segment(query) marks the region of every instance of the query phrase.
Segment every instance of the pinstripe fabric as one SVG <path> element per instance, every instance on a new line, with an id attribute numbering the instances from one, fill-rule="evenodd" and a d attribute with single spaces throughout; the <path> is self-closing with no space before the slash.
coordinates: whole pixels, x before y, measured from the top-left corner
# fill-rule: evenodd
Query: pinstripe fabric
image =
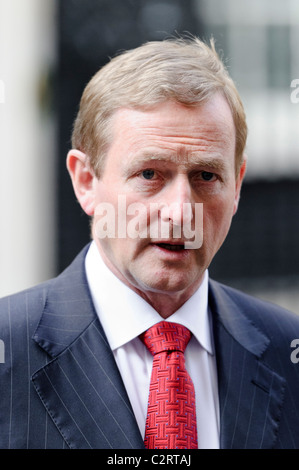
<path id="1" fill-rule="evenodd" d="M 62 448 L 144 448 L 143 442 L 114 359 L 91 303 L 83 267 L 86 249 L 68 271 L 54 280 L 32 289 L 0 301 L 0 336 L 4 341 L 6 348 L 6 360 L 0 369 L 0 448 Z"/>
<path id="2" fill-rule="evenodd" d="M 299 317 L 276 306 L 268 304 L 211 281 L 210 298 L 210 307 L 213 311 L 215 341 L 217 345 L 217 362 L 220 397 L 221 427 L 220 438 L 222 448 L 254 449 L 273 448 L 299 448 L 299 436 L 297 432 L 299 421 L 299 408 L 298 404 L 299 388 L 299 367 L 290 360 L 290 344 L 292 339 L 299 336 Z"/>
<path id="3" fill-rule="evenodd" d="M 5 363 L 0 363 L 0 448 L 62 449 L 67 448 L 143 448 L 143 442 L 118 370 L 101 326 L 94 311 L 84 273 L 84 260 L 87 247 L 68 269 L 57 278 L 27 291 L 0 300 L 0 338 L 5 344 Z M 242 294 L 211 281 L 209 304 L 212 312 L 214 325 L 214 337 L 217 359 L 221 421 L 220 439 L 222 448 L 299 448 L 299 414 L 298 410 L 299 382 L 299 365 L 290 361 L 290 344 L 292 339 L 299 338 L 299 319 L 285 311 Z"/>
<path id="4" fill-rule="evenodd" d="M 107 344 L 101 348 L 97 346 L 103 340 L 97 318 L 84 332 L 58 359 L 53 361 L 33 376 L 33 383 L 41 399 L 45 403 L 61 433 L 65 438 L 71 448 L 127 448 L 144 447 L 129 403 L 111 353 Z"/>
<path id="5" fill-rule="evenodd" d="M 41 312 L 44 302 L 45 290 L 42 286 L 37 297 L 29 292 L 11 298 L 3 299 L 1 303 L 0 313 L 1 323 L 0 334 L 4 341 L 5 347 L 5 363 L 1 364 L 0 393 L 0 448 L 8 449 L 13 448 L 65 448 L 65 441 L 57 432 L 49 416 L 32 387 L 30 379 L 32 373 L 37 369 L 47 364 L 49 356 L 39 348 L 32 349 L 32 335 L 37 322 L 36 312 Z M 24 319 L 24 328 L 22 328 L 22 319 Z"/>

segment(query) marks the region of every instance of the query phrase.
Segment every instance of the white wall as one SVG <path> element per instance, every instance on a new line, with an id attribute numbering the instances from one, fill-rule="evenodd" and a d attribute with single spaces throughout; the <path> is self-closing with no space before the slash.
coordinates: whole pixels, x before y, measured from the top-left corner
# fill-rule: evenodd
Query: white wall
<path id="1" fill-rule="evenodd" d="M 41 111 L 39 92 L 43 79 L 54 64 L 55 58 L 55 1 L 27 0 L 0 0 L 0 79 L 2 86 L 2 97 L 0 104 L 0 296 L 31 286 L 53 275 L 55 263 L 54 256 L 55 234 L 55 176 L 54 172 L 55 154 L 55 128 L 53 116 Z"/>

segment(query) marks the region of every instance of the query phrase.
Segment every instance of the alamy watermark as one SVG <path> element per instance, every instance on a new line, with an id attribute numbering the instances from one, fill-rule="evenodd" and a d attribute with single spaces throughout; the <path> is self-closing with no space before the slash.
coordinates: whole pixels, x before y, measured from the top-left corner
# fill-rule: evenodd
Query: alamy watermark
<path id="1" fill-rule="evenodd" d="M 0 80 L 0 104 L 3 103 L 5 103 L 5 86 L 3 80 Z"/>
<path id="2" fill-rule="evenodd" d="M 293 104 L 295 104 L 299 103 L 299 79 L 293 79 L 290 85 L 291 88 L 294 88 L 290 95 L 290 99 Z"/>
<path id="3" fill-rule="evenodd" d="M 110 238 L 129 238 L 134 239 L 139 238 L 144 239 L 148 238 L 155 242 L 156 241 L 175 244 L 175 240 L 186 249 L 196 249 L 200 248 L 203 242 L 203 203 L 185 203 L 181 204 L 177 203 L 173 203 L 169 205 L 164 203 L 151 203 L 147 205 L 137 202 L 127 205 L 127 200 L 125 195 L 119 195 L 116 208 L 112 203 L 104 202 L 97 205 L 95 212 L 95 234 L 99 239 Z"/>
<path id="4" fill-rule="evenodd" d="M 290 356 L 292 363 L 297 364 L 299 361 L 299 339 L 293 339 L 291 342 L 290 346 L 291 348 L 295 348 L 292 352 Z"/>
<path id="5" fill-rule="evenodd" d="M 5 348 L 4 341 L 2 340 L 0 340 L 0 364 L 3 363 L 5 363 Z"/>

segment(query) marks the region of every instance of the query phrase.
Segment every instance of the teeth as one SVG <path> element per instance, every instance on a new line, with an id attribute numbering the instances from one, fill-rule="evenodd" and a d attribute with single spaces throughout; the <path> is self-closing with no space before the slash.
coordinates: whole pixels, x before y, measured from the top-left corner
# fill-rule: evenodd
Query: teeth
<path id="1" fill-rule="evenodd" d="M 157 245 L 165 249 L 167 249 L 171 251 L 179 251 L 184 249 L 184 245 L 176 245 L 160 243 L 160 244 Z"/>

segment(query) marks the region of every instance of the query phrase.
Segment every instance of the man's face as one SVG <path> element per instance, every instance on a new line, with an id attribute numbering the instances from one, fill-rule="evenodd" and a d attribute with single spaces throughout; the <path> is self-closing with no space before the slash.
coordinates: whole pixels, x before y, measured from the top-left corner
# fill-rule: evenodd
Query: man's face
<path id="1" fill-rule="evenodd" d="M 236 178 L 235 163 L 235 129 L 230 109 L 225 99 L 219 94 L 199 106 L 191 108 L 177 103 L 167 102 L 146 111 L 131 109 L 121 109 L 116 112 L 112 122 L 113 138 L 107 153 L 104 167 L 100 179 L 94 178 L 93 188 L 95 215 L 93 225 L 93 235 L 97 245 L 107 265 L 120 279 L 146 297 L 165 294 L 172 295 L 183 294 L 187 297 L 192 294 L 202 281 L 204 272 L 223 242 L 228 232 L 232 217 L 236 210 L 243 173 Z M 184 223 L 183 205 L 192 205 L 194 228 L 195 215 L 194 211 L 195 203 L 203 203 L 203 244 L 195 249 L 183 249 L 184 237 L 174 239 L 171 231 L 168 239 L 163 239 L 159 236 L 151 237 L 102 238 L 97 236 L 97 231 L 101 218 L 96 208 L 105 203 L 113 205 L 118 219 L 120 195 L 128 208 L 135 203 L 140 203 L 150 214 L 150 208 L 156 205 L 165 204 L 169 206 L 174 203 L 180 210 L 169 214 L 170 225 Z M 132 215 L 120 222 L 129 223 Z"/>

